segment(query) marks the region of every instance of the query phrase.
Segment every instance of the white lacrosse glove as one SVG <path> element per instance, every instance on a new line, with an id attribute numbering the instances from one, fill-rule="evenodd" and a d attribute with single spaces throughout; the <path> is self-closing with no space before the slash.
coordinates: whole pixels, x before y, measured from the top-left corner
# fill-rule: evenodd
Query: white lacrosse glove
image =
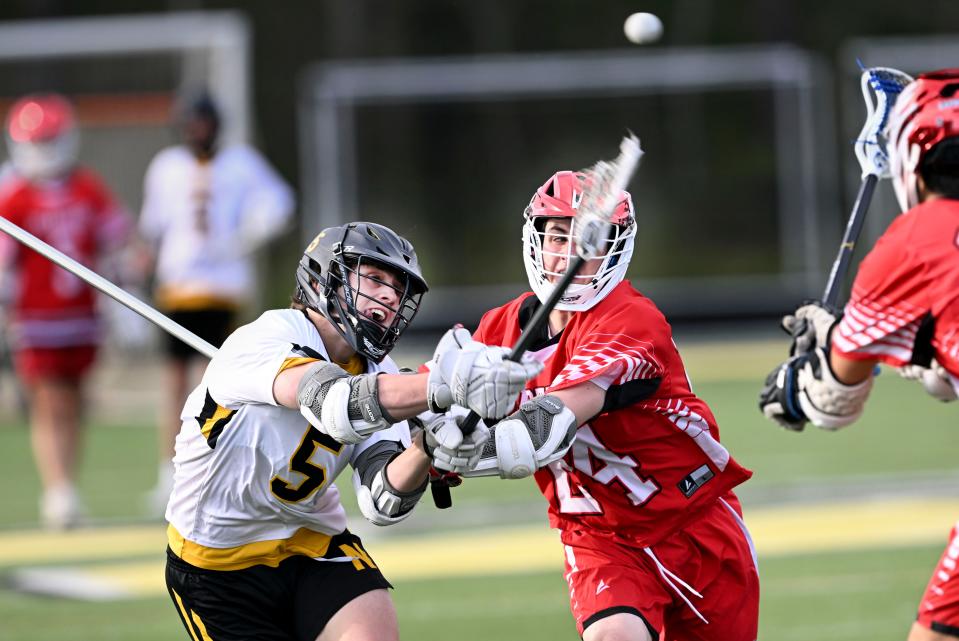
<path id="1" fill-rule="evenodd" d="M 928 369 L 919 365 L 907 365 L 898 369 L 899 374 L 904 378 L 918 381 L 929 395 L 943 402 L 950 402 L 959 398 L 953 385 L 949 374 L 935 359 Z"/>
<path id="2" fill-rule="evenodd" d="M 563 457 L 570 448 L 578 428 L 578 422 L 573 412 L 556 396 L 546 395 L 533 398 L 522 405 L 519 410 L 494 426 L 492 441 L 485 446 L 479 461 L 466 476 L 484 476 L 497 475 L 504 479 L 518 479 L 527 477 L 554 461 Z"/>
<path id="3" fill-rule="evenodd" d="M 455 416 L 450 412 L 435 417 L 424 429 L 424 449 L 431 459 L 433 467 L 440 471 L 464 474 L 473 469 L 479 461 L 485 445 L 490 437 L 490 431 L 482 422 L 478 423 L 473 432 L 464 436 L 459 425 L 465 420 L 465 415 Z"/>
<path id="4" fill-rule="evenodd" d="M 505 347 L 490 346 L 474 341 L 468 331 L 461 327 L 449 330 L 441 339 L 432 360 L 427 365 L 429 369 L 427 399 L 430 409 L 435 412 L 443 412 L 455 404 L 471 409 L 484 418 L 501 418 L 511 410 L 519 394 L 525 387 L 528 380 L 538 375 L 543 368 L 542 363 L 526 357 L 519 363 L 508 360 L 508 351 Z"/>
<path id="5" fill-rule="evenodd" d="M 801 305 L 794 313 L 783 317 L 781 323 L 782 328 L 794 338 L 790 351 L 791 356 L 809 353 L 817 347 L 825 348 L 829 343 L 830 333 L 837 320 L 838 315 L 818 301 Z"/>

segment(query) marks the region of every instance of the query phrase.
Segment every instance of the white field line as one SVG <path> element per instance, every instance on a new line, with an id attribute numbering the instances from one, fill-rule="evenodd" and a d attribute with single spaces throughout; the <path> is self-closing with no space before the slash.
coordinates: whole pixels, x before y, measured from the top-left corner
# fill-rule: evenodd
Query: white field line
<path id="1" fill-rule="evenodd" d="M 749 510 L 745 517 L 761 557 L 835 551 L 945 543 L 951 527 L 959 515 L 959 499 L 932 498 L 842 502 Z M 28 568 L 32 588 L 41 592 L 45 573 L 61 595 L 72 584 L 79 599 L 92 582 L 112 586 L 132 597 L 163 594 L 163 560 L 124 562 L 123 557 L 146 556 L 159 557 L 166 543 L 163 526 L 150 526 L 88 530 L 63 533 L 23 532 L 0 533 L 0 566 L 22 566 L 51 562 L 119 560 L 85 567 Z M 389 579 L 408 580 L 441 577 L 512 574 L 562 569 L 563 560 L 557 533 L 540 524 L 421 534 L 411 537 L 379 539 L 367 547 Z M 74 581 L 63 571 L 76 574 Z"/>

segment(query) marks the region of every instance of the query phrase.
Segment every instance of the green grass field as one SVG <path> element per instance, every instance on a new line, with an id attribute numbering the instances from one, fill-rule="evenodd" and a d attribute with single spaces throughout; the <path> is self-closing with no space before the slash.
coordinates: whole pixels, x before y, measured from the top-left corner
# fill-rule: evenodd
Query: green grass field
<path id="1" fill-rule="evenodd" d="M 829 434 L 811 427 L 803 434 L 788 433 L 763 420 L 755 408 L 756 396 L 765 372 L 781 356 L 782 343 L 696 343 L 682 347 L 697 392 L 714 407 L 726 445 L 756 476 L 741 489 L 747 522 L 753 512 L 757 523 L 771 522 L 765 516 L 794 505 L 825 506 L 841 501 L 870 505 L 889 496 L 956 496 L 954 408 L 931 400 L 917 387 L 886 371 L 880 377 L 864 418 L 845 431 Z M 957 514 L 936 515 L 931 532 L 903 540 L 889 537 L 831 548 L 829 540 L 845 534 L 815 520 L 815 509 L 803 525 L 794 550 L 775 548 L 758 533 L 771 531 L 766 524 L 755 531 L 762 576 L 761 639 L 783 641 L 803 639 L 892 641 L 904 639 L 923 588 Z M 71 567 L 94 570 L 114 562 L 160 562 L 162 558 L 162 524 L 156 524 L 158 543 L 92 558 L 88 550 L 69 537 L 48 539 L 39 534 L 15 538 L 35 527 L 38 483 L 29 452 L 28 433 L 22 424 L 2 424 L 0 432 L 0 641 L 85 639 L 143 641 L 187 638 L 170 602 L 162 595 L 98 602 L 30 595 L 10 588 L 15 575 L 25 567 Z M 577 638 L 569 612 L 558 548 L 555 568 L 522 564 L 456 577 L 457 559 L 443 554 L 423 554 L 419 572 L 397 574 L 395 595 L 404 639 L 525 639 L 536 641 Z M 154 478 L 155 435 L 148 425 L 111 424 L 107 419 L 89 430 L 81 487 L 97 526 L 146 525 L 139 516 L 141 497 Z M 375 559 L 378 549 L 399 548 L 438 533 L 454 542 L 478 526 L 543 523 L 544 506 L 532 482 L 470 481 L 454 492 L 455 508 L 447 513 L 423 505 L 407 527 L 379 531 L 366 544 Z M 892 509 L 877 522 L 900 525 L 901 515 Z M 826 542 L 813 552 L 801 543 L 809 535 Z M 27 542 L 42 553 L 21 554 Z M 510 548 L 509 534 L 494 542 Z"/>

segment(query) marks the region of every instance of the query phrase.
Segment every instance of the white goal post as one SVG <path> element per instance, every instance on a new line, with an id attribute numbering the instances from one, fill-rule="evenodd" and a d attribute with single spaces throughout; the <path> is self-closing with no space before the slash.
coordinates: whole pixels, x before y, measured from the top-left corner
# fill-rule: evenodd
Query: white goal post
<path id="1" fill-rule="evenodd" d="M 785 44 L 761 47 L 668 48 L 621 51 L 517 55 L 493 55 L 464 58 L 410 59 L 332 62 L 315 66 L 304 78 L 299 104 L 301 185 L 304 206 L 303 239 L 309 238 L 316 229 L 339 224 L 359 215 L 358 109 L 370 106 L 539 100 L 545 105 L 568 98 L 674 95 L 680 93 L 759 90 L 771 92 L 776 164 L 777 210 L 767 214 L 778 217 L 780 273 L 761 277 L 729 278 L 723 285 L 730 296 L 742 302 L 818 290 L 826 258 L 821 239 L 840 234 L 839 217 L 832 215 L 838 199 L 830 69 L 816 55 Z M 431 288 L 432 309 L 465 300 L 477 301 L 477 310 L 500 296 L 505 288 L 477 286 Z M 685 298 L 715 301 L 718 290 L 704 279 L 687 278 L 663 289 L 690 291 Z"/>
<path id="2" fill-rule="evenodd" d="M 202 82 L 222 104 L 229 105 L 230 125 L 225 134 L 230 140 L 247 141 L 250 137 L 251 90 L 250 85 L 250 61 L 251 39 L 249 23 L 241 13 L 226 11 L 198 12 L 146 14 L 0 22 L 0 63 L 57 58 L 121 56 L 150 53 L 183 54 L 185 67 L 182 84 L 183 88 Z"/>

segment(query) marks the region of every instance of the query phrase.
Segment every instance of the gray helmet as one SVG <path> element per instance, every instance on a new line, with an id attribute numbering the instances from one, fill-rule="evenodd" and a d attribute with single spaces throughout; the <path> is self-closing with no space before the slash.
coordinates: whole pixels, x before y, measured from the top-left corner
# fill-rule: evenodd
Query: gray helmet
<path id="1" fill-rule="evenodd" d="M 415 317 L 423 295 L 429 288 L 421 273 L 417 258 L 412 244 L 385 226 L 367 222 L 354 222 L 321 231 L 305 250 L 297 268 L 294 300 L 328 319 L 355 351 L 377 363 L 383 360 Z M 357 298 L 365 295 L 354 289 L 349 280 L 349 272 L 359 272 L 361 265 L 370 263 L 394 273 L 400 282 L 397 307 L 392 309 L 394 316 L 388 328 L 358 313 Z"/>

